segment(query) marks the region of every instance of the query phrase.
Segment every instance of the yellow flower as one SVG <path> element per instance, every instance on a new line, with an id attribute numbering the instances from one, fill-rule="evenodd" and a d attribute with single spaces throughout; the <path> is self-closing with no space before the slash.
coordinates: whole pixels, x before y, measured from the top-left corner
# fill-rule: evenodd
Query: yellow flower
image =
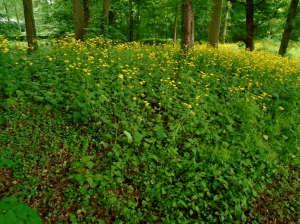
<path id="1" fill-rule="evenodd" d="M 169 99 L 172 100 L 172 98 Z"/>
<path id="2" fill-rule="evenodd" d="M 14 64 L 18 65 L 18 63 L 16 63 Z"/>
<path id="3" fill-rule="evenodd" d="M 121 74 L 120 73 L 119 78 L 123 79 L 125 77 Z"/>
<path id="4" fill-rule="evenodd" d="M 133 100 L 136 100 L 138 98 L 134 97 L 133 96 Z"/>
<path id="5" fill-rule="evenodd" d="M 52 61 L 54 59 L 50 57 L 49 59 L 48 57 L 49 61 Z"/>
<path id="6" fill-rule="evenodd" d="M 25 60 L 27 60 L 27 58 L 22 59 Z"/>
<path id="7" fill-rule="evenodd" d="M 192 108 L 192 106 L 190 105 L 188 105 L 188 108 Z"/>
<path id="8" fill-rule="evenodd" d="M 97 82 L 97 86 L 100 86 L 99 82 L 98 84 Z"/>
<path id="9" fill-rule="evenodd" d="M 161 103 L 159 103 L 157 104 L 161 105 Z"/>
<path id="10" fill-rule="evenodd" d="M 66 70 L 69 70 L 69 68 L 66 68 Z"/>
<path id="11" fill-rule="evenodd" d="M 87 73 L 88 76 L 90 76 L 90 73 Z"/>
<path id="12" fill-rule="evenodd" d="M 31 62 L 28 64 L 32 66 L 34 64 Z"/>
<path id="13" fill-rule="evenodd" d="M 284 110 L 284 108 L 283 107 L 279 107 L 279 109 Z"/>

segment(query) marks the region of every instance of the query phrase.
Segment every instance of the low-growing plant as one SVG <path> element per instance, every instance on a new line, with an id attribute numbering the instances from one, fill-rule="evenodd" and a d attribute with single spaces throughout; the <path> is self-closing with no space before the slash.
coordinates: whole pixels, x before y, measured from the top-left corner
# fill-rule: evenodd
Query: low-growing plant
<path id="1" fill-rule="evenodd" d="M 42 219 L 40 218 L 35 210 L 29 208 L 28 204 L 22 203 L 18 203 L 18 198 L 14 196 L 12 196 L 7 198 L 3 198 L 0 203 L 0 223 L 11 224 L 17 224 L 21 223 L 26 224 L 42 224 Z"/>

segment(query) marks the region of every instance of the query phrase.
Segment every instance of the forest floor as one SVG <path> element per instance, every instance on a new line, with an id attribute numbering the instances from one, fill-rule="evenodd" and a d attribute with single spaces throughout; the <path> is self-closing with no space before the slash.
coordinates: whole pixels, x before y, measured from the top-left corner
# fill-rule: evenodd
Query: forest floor
<path id="1" fill-rule="evenodd" d="M 16 42 L 11 44 L 0 38 L 0 57 L 4 59 L 0 69 L 0 198 L 24 203 L 36 211 L 43 223 L 300 223 L 300 153 L 299 138 L 300 134 L 299 83 L 300 60 L 292 57 L 283 58 L 263 50 L 247 52 L 231 48 L 233 44 L 228 44 L 216 51 L 196 43 L 194 51 L 184 56 L 177 45 L 147 46 L 137 43 L 116 44 L 98 38 L 89 40 L 83 44 L 67 37 L 60 40 L 55 40 L 51 46 L 40 45 L 39 51 L 31 55 L 26 55 L 26 48 Z M 0 201 L 0 223 L 13 218 L 20 221 L 34 219 L 33 213 L 26 214 Z"/>

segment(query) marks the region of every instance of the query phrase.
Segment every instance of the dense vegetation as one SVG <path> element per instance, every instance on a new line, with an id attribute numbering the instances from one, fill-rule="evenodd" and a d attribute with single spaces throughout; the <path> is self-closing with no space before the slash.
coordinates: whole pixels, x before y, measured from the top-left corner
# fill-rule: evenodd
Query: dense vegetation
<path id="1" fill-rule="evenodd" d="M 36 0 L 11 1 L 1 0 L 0 17 L 0 224 L 69 223 L 300 223 L 299 151 L 300 119 L 300 60 L 298 0 L 234 0 L 230 1 L 178 0 L 104 0 L 100 2 L 93 0 Z"/>
<path id="2" fill-rule="evenodd" d="M 10 44 L 2 38 L 1 56 L 4 60 L 1 70 L 1 112 L 0 116 L 1 130 L 1 197 L 16 196 L 37 210 L 44 222 L 84 222 L 105 220 L 106 223 L 170 222 L 187 223 L 232 223 L 240 220 L 260 223 L 267 218 L 286 223 L 293 220 L 295 224 L 300 216 L 298 172 L 299 156 L 298 137 L 300 133 L 299 112 L 299 60 L 292 58 L 283 58 L 264 51 L 251 52 L 235 50 L 233 44 L 224 45 L 219 50 L 207 49 L 205 45 L 196 44 L 193 53 L 183 56 L 179 46 L 165 45 L 151 46 L 138 43 L 118 43 L 97 38 L 80 43 L 69 37 L 59 40 L 53 40 L 53 46 L 43 45 L 34 55 L 27 55 L 25 47 L 17 43 Z M 265 200 L 275 200 L 269 205 L 264 204 Z M 285 196 L 292 193 L 293 197 Z"/>

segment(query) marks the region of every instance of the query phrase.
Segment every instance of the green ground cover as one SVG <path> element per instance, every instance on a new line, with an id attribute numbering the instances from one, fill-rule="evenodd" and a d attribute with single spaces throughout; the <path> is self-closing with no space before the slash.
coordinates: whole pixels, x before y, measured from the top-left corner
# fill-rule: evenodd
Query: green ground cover
<path id="1" fill-rule="evenodd" d="M 23 46 L 11 45 L 2 40 L 0 57 L 4 58 L 0 66 L 0 198 L 15 196 L 35 210 L 45 223 L 263 223 L 271 220 L 280 223 L 296 223 L 300 220 L 299 187 L 299 147 L 298 139 L 300 135 L 299 96 L 299 61 L 293 58 L 284 59 L 265 52 L 245 52 L 230 49 L 230 44 L 217 52 L 197 44 L 193 53 L 186 55 L 180 54 L 180 49 L 171 45 L 153 46 L 138 44 L 118 44 L 97 39 L 93 39 L 84 44 L 77 43 L 71 38 L 55 41 L 52 46 L 41 46 L 37 53 L 27 56 Z"/>

